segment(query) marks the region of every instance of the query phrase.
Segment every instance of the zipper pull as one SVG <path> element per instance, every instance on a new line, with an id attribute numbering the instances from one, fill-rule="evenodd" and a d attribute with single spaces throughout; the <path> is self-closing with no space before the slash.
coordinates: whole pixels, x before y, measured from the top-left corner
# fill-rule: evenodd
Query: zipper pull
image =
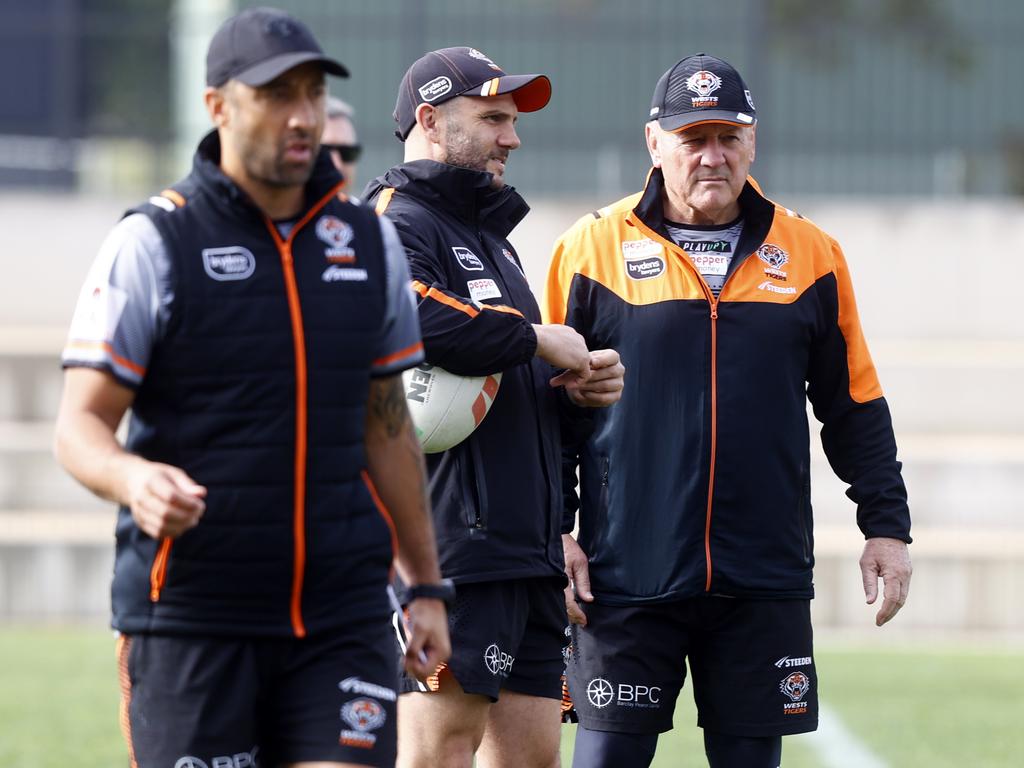
<path id="1" fill-rule="evenodd" d="M 717 299 L 711 303 L 711 311 L 710 316 L 712 320 L 718 320 L 718 312 L 717 307 L 718 303 Z"/>

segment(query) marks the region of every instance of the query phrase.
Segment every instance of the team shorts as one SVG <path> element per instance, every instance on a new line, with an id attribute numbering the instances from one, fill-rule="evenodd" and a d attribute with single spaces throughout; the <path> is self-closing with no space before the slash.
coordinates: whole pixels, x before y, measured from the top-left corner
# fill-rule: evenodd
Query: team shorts
<path id="1" fill-rule="evenodd" d="M 564 597 L 565 577 L 541 577 L 509 581 L 459 584 L 456 589 L 456 598 L 448 613 L 452 652 L 447 667 L 466 693 L 484 695 L 497 702 L 501 688 L 531 696 L 561 700 L 561 677 L 563 670 L 563 649 L 566 645 L 565 628 L 567 621 Z M 424 687 L 403 672 L 402 692 L 423 691 Z M 429 682 L 429 689 L 437 689 L 436 674 Z"/>
<path id="2" fill-rule="evenodd" d="M 684 682 L 688 662 L 700 727 L 736 736 L 759 737 L 786 735 L 816 730 L 818 716 L 817 679 L 813 658 L 809 599 L 755 600 L 709 596 L 668 603 L 622 606 L 583 604 L 588 621 L 587 627 L 572 626 L 567 674 L 570 692 L 581 724 L 588 729 L 632 733 L 659 733 L 671 730 L 676 700 Z"/>
<path id="3" fill-rule="evenodd" d="M 272 768 L 278 764 L 307 761 L 348 762 L 370 766 L 393 766 L 396 758 L 396 708 L 398 681 L 394 665 L 392 628 L 387 616 L 368 622 L 356 622 L 337 631 L 304 638 L 236 638 L 148 635 L 122 635 L 119 639 L 118 658 L 122 692 L 121 723 L 134 763 L 140 768 L 179 766 L 229 766 L 233 768 Z"/>

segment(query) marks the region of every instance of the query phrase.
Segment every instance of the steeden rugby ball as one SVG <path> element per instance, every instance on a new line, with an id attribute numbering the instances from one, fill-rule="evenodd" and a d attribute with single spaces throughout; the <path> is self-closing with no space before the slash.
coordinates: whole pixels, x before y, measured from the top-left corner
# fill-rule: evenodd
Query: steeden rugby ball
<path id="1" fill-rule="evenodd" d="M 498 373 L 479 377 L 459 376 L 436 366 L 423 363 L 402 373 L 407 403 L 416 431 L 424 452 L 433 453 L 447 450 L 466 439 L 480 424 L 488 412 L 497 394 L 502 374 Z"/>

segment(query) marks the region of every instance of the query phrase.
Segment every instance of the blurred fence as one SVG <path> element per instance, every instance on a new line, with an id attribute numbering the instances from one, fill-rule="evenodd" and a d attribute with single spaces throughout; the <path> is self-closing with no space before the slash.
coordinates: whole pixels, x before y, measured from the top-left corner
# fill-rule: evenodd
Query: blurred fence
<path id="1" fill-rule="evenodd" d="M 520 121 L 525 149 L 514 156 L 509 178 L 531 197 L 585 193 L 609 196 L 637 187 L 647 166 L 641 130 L 656 77 L 681 56 L 703 50 L 732 61 L 746 77 L 760 118 L 756 175 L 775 193 L 886 195 L 999 195 L 1024 193 L 1024 106 L 1016 79 L 1024 67 L 1024 5 L 1016 0 L 850 0 L 838 4 L 809 0 L 725 0 L 713 4 L 673 0 L 275 0 L 313 26 L 325 47 L 349 66 L 354 76 L 334 89 L 357 107 L 367 178 L 401 158 L 390 117 L 401 73 L 423 51 L 463 43 L 479 48 L 509 70 L 547 72 L 555 83 L 552 105 Z M 0 73 L 0 184 L 93 185 L 136 188 L 155 186 L 182 172 L 181 157 L 167 150 L 176 138 L 191 147 L 195 131 L 178 129 L 174 92 L 200 106 L 202 45 L 187 49 L 188 64 L 175 60 L 176 40 L 184 32 L 206 39 L 223 16 L 249 2 L 181 0 L 0 0 Z M 147 151 L 111 155 L 88 145 L 107 146 L 112 138 L 142 139 Z M 139 170 L 104 175 L 104 163 L 133 163 Z M 51 144 L 25 144 L 28 138 L 51 140 Z M 195 31 L 196 17 L 209 29 Z"/>

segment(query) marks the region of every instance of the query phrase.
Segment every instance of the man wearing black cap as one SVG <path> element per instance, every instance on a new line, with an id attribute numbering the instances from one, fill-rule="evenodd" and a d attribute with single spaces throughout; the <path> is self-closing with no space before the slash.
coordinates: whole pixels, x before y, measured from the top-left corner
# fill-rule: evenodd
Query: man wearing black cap
<path id="1" fill-rule="evenodd" d="M 57 430 L 57 456 L 73 475 L 97 494 L 120 504 L 112 597 L 123 695 L 122 724 L 134 766 L 393 766 L 396 754 L 397 687 L 386 589 L 394 555 L 414 594 L 407 670 L 423 678 L 448 656 L 447 627 L 421 454 L 404 403 L 400 372 L 422 360 L 422 347 L 402 248 L 390 222 L 338 195 L 342 180 L 319 143 L 324 120 L 325 74 L 347 76 L 345 67 L 325 55 L 306 26 L 281 11 L 257 7 L 227 20 L 209 43 L 205 102 L 216 129 L 201 140 L 190 176 L 130 211 L 105 241 L 80 297 L 63 361 L 67 371 Z M 115 439 L 118 423 L 130 407 L 133 413 L 124 448 Z"/>
<path id="2" fill-rule="evenodd" d="M 859 324 L 849 274 L 839 244 L 801 216 L 764 198 L 747 174 L 755 155 L 755 106 L 750 91 L 729 63 L 699 53 L 674 64 L 657 83 L 645 136 L 653 167 L 643 191 L 585 216 L 557 241 L 549 273 L 545 315 L 578 329 L 592 345 L 615 347 L 637 379 L 615 408 L 593 413 L 591 437 L 563 452 L 567 479 L 580 472 L 581 494 L 567 493 L 569 512 L 580 512 L 579 542 L 565 535 L 566 560 L 579 602 L 568 605 L 574 632 L 567 677 L 580 720 L 574 767 L 648 766 L 660 733 L 669 729 L 688 660 L 709 764 L 715 768 L 774 768 L 780 764 L 782 736 L 817 728 L 817 685 L 810 619 L 813 558 L 806 397 L 821 421 L 824 450 L 858 506 L 857 521 L 867 540 L 861 564 L 868 603 L 876 601 L 878 577 L 884 579 L 884 600 L 875 622 L 882 626 L 904 605 L 910 578 L 910 519 L 890 417 Z"/>
<path id="3" fill-rule="evenodd" d="M 400 700 L 400 763 L 403 767 L 444 765 L 470 767 L 476 751 L 479 767 L 547 768 L 557 764 L 565 615 L 561 527 L 558 414 L 560 397 L 588 406 L 608 405 L 618 399 L 624 372 L 613 349 L 589 352 L 582 337 L 565 325 L 545 325 L 507 235 L 529 210 L 524 200 L 505 181 L 506 163 L 520 143 L 514 127 L 518 113 L 539 110 L 549 101 L 551 86 L 544 75 L 508 75 L 476 48 L 458 47 L 430 52 L 414 63 L 401 80 L 395 116 L 407 160 L 370 184 L 365 195 L 396 224 L 408 258 L 416 293 L 427 362 L 461 375 L 504 374 L 488 416 L 468 439 L 448 451 L 427 456 L 442 572 L 457 583 L 457 598 L 451 610 L 452 659 L 430 680 L 432 692 L 410 692 Z M 564 396 L 552 387 L 565 386 Z"/>

